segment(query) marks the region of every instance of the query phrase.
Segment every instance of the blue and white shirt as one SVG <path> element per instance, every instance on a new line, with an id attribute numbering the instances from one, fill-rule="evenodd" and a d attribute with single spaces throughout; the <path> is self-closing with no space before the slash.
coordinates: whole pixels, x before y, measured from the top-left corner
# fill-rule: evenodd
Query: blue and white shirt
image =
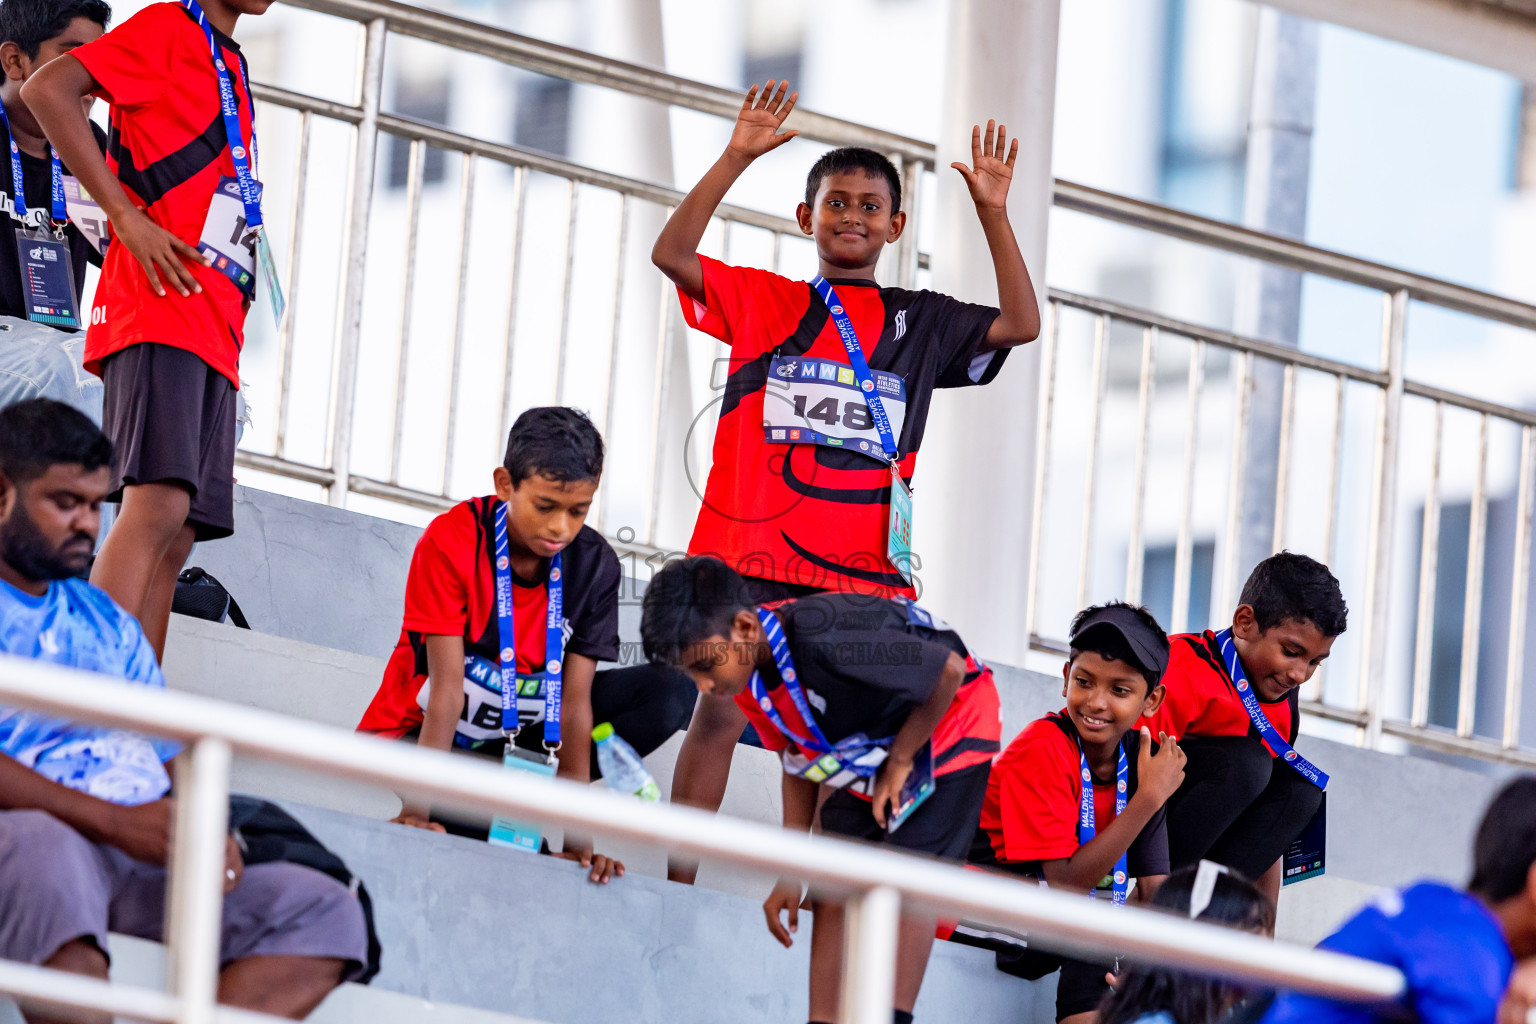
<path id="1" fill-rule="evenodd" d="M 130 684 L 163 689 L 164 681 L 154 652 L 138 623 L 103 591 L 80 579 L 53 582 L 44 596 L 33 597 L 0 580 L 0 652 L 112 676 Z M 159 799 L 170 790 L 170 780 L 163 763 L 179 751 L 179 744 L 148 738 L 126 730 L 80 725 L 34 712 L 0 705 L 0 752 L 55 782 L 113 803 L 135 805 Z"/>

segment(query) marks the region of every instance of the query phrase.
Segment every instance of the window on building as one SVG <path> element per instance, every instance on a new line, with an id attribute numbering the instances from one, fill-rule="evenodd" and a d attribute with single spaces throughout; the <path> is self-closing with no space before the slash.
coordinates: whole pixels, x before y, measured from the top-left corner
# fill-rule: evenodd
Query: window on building
<path id="1" fill-rule="evenodd" d="M 567 80 L 538 75 L 529 75 L 519 80 L 516 92 L 513 138 L 515 145 L 563 157 L 569 154 L 570 138 L 572 83 Z"/>
<path id="2" fill-rule="evenodd" d="M 451 79 L 445 70 L 441 73 L 414 69 L 400 73 L 395 80 L 394 100 L 389 109 L 401 116 L 438 125 L 448 124 L 451 107 Z M 407 187 L 409 176 L 411 141 L 391 134 L 388 151 L 388 185 L 392 190 Z M 424 153 L 423 185 L 443 181 L 446 171 L 445 151 L 429 146 Z"/>
<path id="3" fill-rule="evenodd" d="M 1144 551 L 1142 602 L 1162 626 L 1171 630 L 1173 622 L 1173 602 L 1176 561 L 1176 546 L 1170 545 L 1148 546 Z M 1226 626 L 1228 622 L 1214 623 L 1211 619 L 1211 596 L 1214 573 L 1215 544 L 1213 540 L 1195 540 L 1191 547 L 1191 579 L 1190 610 L 1188 624 L 1191 632 Z"/>

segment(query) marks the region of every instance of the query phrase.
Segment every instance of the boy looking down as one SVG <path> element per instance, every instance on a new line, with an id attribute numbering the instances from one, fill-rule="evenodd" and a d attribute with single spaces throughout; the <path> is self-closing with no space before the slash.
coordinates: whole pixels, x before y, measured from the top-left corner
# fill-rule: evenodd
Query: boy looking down
<path id="1" fill-rule="evenodd" d="M 238 16 L 263 14 L 272 0 L 185 0 L 150 5 L 109 33 L 40 68 L 22 89 L 23 97 L 58 153 L 110 221 L 111 235 L 85 344 L 84 367 L 104 379 L 103 425 L 118 454 L 109 497 L 123 504 L 92 571 L 92 579 L 140 621 L 156 653 L 161 655 L 177 576 L 193 543 L 232 534 L 236 402 L 245 313 L 254 289 L 261 217 L 248 69 L 233 36 Z M 82 105 L 91 95 L 111 103 L 111 141 L 104 161 Z"/>
<path id="2" fill-rule="evenodd" d="M 618 601 L 622 570 L 612 548 L 585 521 L 602 474 L 603 440 L 584 414 L 567 407 L 540 407 L 523 411 L 510 430 L 504 463 L 493 472 L 495 494 L 463 502 L 432 520 L 417 544 L 407 580 L 402 633 L 378 691 L 359 724 L 358 731 L 415 740 L 419 745 L 503 760 L 509 732 L 518 748 L 557 756 L 559 777 L 585 783 L 601 775 L 590 738 L 594 723 L 609 722 L 643 757 L 685 724 L 695 698 L 687 676 L 646 664 L 597 673 L 597 662 L 619 659 Z M 483 839 L 489 834 L 484 822 L 464 822 L 407 800 L 396 822 Z M 590 843 L 567 836 L 561 856 L 591 867 L 591 880 L 605 882 L 624 871 L 622 863 L 592 852 Z M 511 607 L 503 608 L 497 594 L 505 588 Z"/>
<path id="3" fill-rule="evenodd" d="M 1171 864 L 1176 870 L 1207 857 L 1255 880 L 1273 903 L 1278 900 L 1280 859 L 1321 807 L 1327 777 L 1292 748 L 1300 729 L 1299 688 L 1309 680 L 1347 626 L 1347 609 L 1337 581 L 1325 566 L 1304 555 L 1282 552 L 1258 563 L 1245 584 L 1231 626 L 1218 632 L 1174 635 L 1164 684 L 1168 696 L 1150 717 L 1152 730 L 1178 737 L 1188 756 L 1185 782 L 1169 801 L 1168 827 Z"/>
<path id="4" fill-rule="evenodd" d="M 653 578 L 644 596 L 641 629 L 646 653 L 654 662 L 685 668 L 701 693 L 731 700 L 750 718 L 765 746 L 779 754 L 783 765 L 783 821 L 786 829 L 810 831 L 822 790 L 828 791 L 820 810 L 821 832 L 959 861 L 972 843 L 992 756 L 999 749 L 1000 705 L 991 673 L 970 654 L 956 632 L 906 598 L 885 599 L 831 592 L 760 607 L 741 575 L 719 559 L 696 555 L 665 565 Z M 838 1020 L 843 948 L 841 905 L 813 896 L 809 1004 L 812 1023 Z M 902 918 L 897 957 L 896 1020 L 910 1022 L 934 935 L 935 920 L 912 914 Z M 770 932 L 787 948 L 797 927 L 802 886 L 794 879 L 783 879 L 763 904 Z"/>
<path id="5" fill-rule="evenodd" d="M 1183 781 L 1185 756 L 1174 738 L 1162 733 L 1156 743 L 1142 720 L 1155 714 L 1165 695 L 1160 680 L 1167 665 L 1169 641 L 1152 616 L 1143 608 L 1115 602 L 1082 610 L 1070 629 L 1070 658 L 1063 671 L 1066 707 L 1027 726 L 993 763 L 970 862 L 1038 879 L 1051 887 L 1103 895 L 1122 905 L 1133 886 L 1136 902 L 1148 902 L 1170 869 L 1164 803 Z M 1059 966 L 1056 1020 L 1070 1024 L 1089 1024 L 1108 987 L 1105 976 L 1111 964 L 1085 962 L 1030 950 L 1023 958 L 999 951 L 999 966 L 1037 979 Z M 1022 972 L 1009 959 L 1030 964 Z"/>
<path id="6" fill-rule="evenodd" d="M 1034 288 L 1008 220 L 1006 202 L 1018 145 L 993 121 L 973 132 L 972 165 L 953 164 L 964 177 L 995 264 L 999 308 L 962 302 L 934 292 L 881 287 L 873 280 L 880 254 L 907 229 L 900 176 L 883 154 L 857 147 L 830 150 L 812 166 L 796 215 L 800 229 L 817 245 L 818 278 L 808 283 L 754 268 L 728 266 L 696 251 L 718 205 L 752 162 L 798 134 L 778 131 L 797 101 L 783 81 L 749 89 L 724 152 L 675 210 L 653 247 L 653 262 L 676 284 L 686 321 L 729 346 L 728 365 L 710 472 L 688 553 L 717 555 L 743 575 L 756 601 L 767 602 L 829 590 L 912 595 L 907 569 L 888 558 L 888 528 L 911 483 L 934 389 L 986 385 L 998 375 L 1009 349 L 1037 338 L 1041 325 Z M 715 811 L 723 798 L 731 751 L 747 722 L 730 701 L 706 694 L 701 698 L 678 759 L 671 799 Z M 675 863 L 669 877 L 691 882 L 694 869 Z"/>

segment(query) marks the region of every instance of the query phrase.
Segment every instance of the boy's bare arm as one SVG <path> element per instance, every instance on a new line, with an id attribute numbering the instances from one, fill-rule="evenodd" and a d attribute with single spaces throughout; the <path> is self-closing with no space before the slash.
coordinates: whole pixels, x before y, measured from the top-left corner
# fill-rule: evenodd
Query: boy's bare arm
<path id="1" fill-rule="evenodd" d="M 747 724 L 746 716 L 732 698 L 711 694 L 700 695 L 677 758 L 670 797 L 672 802 L 703 809 L 712 812 L 718 811 L 726 790 L 734 749 Z M 668 880 L 692 885 L 696 878 L 697 862 L 678 857 L 668 857 Z"/>
<path id="2" fill-rule="evenodd" d="M 712 216 L 731 186 L 753 160 L 793 139 L 798 133 L 792 130 L 781 134 L 777 131 L 794 107 L 798 94 L 793 92 L 786 97 L 787 83 L 770 80 L 760 91 L 756 84 L 747 93 L 726 150 L 675 209 L 653 247 L 652 262 L 690 297 L 701 303 L 705 301 L 703 274 L 697 251 Z"/>
<path id="3" fill-rule="evenodd" d="M 38 69 L 23 87 L 23 97 L 60 158 L 109 217 L 117 239 L 136 257 L 156 295 L 165 295 L 161 274 L 183 297 L 203 290 L 185 262 L 201 263 L 204 259 L 197 249 L 155 223 L 131 201 L 105 163 L 81 101 L 100 87 L 81 61 L 67 53 Z"/>
<path id="4" fill-rule="evenodd" d="M 462 637 L 449 635 L 427 635 L 424 639 L 427 655 L 429 695 L 417 741 L 419 746 L 446 752 L 452 748 L 457 723 L 464 705 L 463 675 L 464 657 L 464 643 Z M 441 825 L 430 822 L 430 809 L 424 802 L 402 798 L 402 811 L 392 821 L 434 831 L 445 831 Z"/>
<path id="5" fill-rule="evenodd" d="M 1038 303 L 1030 276 L 1007 216 L 1006 200 L 1018 151 L 1018 139 L 1007 145 L 1006 127 L 989 120 L 984 139 L 979 125 L 973 127 L 971 168 L 959 161 L 952 164 L 965 180 L 987 240 L 997 279 L 1000 314 L 990 327 L 982 347 L 988 351 L 1021 345 L 1038 338 L 1041 327 Z"/>
<path id="6" fill-rule="evenodd" d="M 966 673 L 965 663 L 956 652 L 951 651 L 941 671 L 940 678 L 926 701 L 910 713 L 893 740 L 887 757 L 879 770 L 871 794 L 873 816 L 879 825 L 885 826 L 888 812 L 895 809 L 903 787 L 913 768 L 916 754 L 931 738 L 938 724 L 953 702 Z"/>

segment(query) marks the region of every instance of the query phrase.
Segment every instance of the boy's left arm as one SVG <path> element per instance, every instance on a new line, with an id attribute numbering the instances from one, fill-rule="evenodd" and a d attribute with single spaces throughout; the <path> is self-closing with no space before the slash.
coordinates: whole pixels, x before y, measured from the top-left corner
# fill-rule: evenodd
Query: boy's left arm
<path id="1" fill-rule="evenodd" d="M 591 690 L 597 664 L 595 660 L 584 655 L 567 653 L 563 661 L 561 707 L 561 739 L 557 777 L 587 785 L 591 780 L 591 733 L 593 726 Z M 567 834 L 564 839 L 563 851 L 555 856 L 576 861 L 591 869 L 589 880 L 595 883 L 608 883 L 614 876 L 623 877 L 624 865 L 614 858 L 594 853 L 591 840 Z"/>
<path id="2" fill-rule="evenodd" d="M 873 816 L 879 825 L 885 826 L 890 808 L 898 804 L 902 789 L 912 769 L 916 755 L 932 736 L 934 731 L 953 701 L 966 673 L 965 661 L 955 652 L 950 650 L 938 681 L 927 699 L 910 714 L 893 740 L 886 759 L 879 769 L 871 795 Z"/>
<path id="3" fill-rule="evenodd" d="M 973 127 L 972 150 L 972 167 L 956 161 L 952 165 L 964 178 L 986 238 L 996 273 L 1000 313 L 988 330 L 980 350 L 991 351 L 1018 346 L 1038 338 L 1041 328 L 1039 308 L 1033 284 L 1008 218 L 1006 202 L 1018 150 L 1018 139 L 1007 145 L 1006 126 L 988 120 L 984 141 L 980 125 Z"/>

